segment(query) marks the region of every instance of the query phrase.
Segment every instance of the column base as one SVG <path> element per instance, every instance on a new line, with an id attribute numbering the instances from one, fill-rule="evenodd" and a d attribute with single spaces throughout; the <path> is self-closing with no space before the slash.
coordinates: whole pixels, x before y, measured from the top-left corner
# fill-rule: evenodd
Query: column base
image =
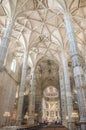
<path id="1" fill-rule="evenodd" d="M 68 126 L 69 130 L 76 130 L 75 123 L 76 122 L 68 122 Z"/>
<path id="2" fill-rule="evenodd" d="M 16 126 L 20 126 L 22 121 L 23 120 L 20 120 L 16 121 Z"/>
<path id="3" fill-rule="evenodd" d="M 81 122 L 80 120 L 80 126 L 81 130 L 86 130 L 86 120 L 85 122 Z"/>
<path id="4" fill-rule="evenodd" d="M 28 123 L 29 125 L 33 125 L 34 123 L 34 119 L 33 118 L 29 118 Z"/>

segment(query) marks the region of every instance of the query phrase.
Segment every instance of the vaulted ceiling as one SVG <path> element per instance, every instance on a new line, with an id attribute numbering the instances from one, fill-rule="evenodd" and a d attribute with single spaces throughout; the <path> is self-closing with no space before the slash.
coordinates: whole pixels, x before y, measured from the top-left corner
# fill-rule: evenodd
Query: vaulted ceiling
<path id="1" fill-rule="evenodd" d="M 42 67 L 42 72 L 44 72 L 47 64 L 47 68 L 48 66 L 48 61 L 50 60 L 51 66 L 51 68 L 53 64 L 55 68 L 54 75 L 55 78 L 55 70 L 57 73 L 58 67 L 61 63 L 61 58 L 60 56 L 62 49 L 65 49 L 68 62 L 70 62 L 70 57 L 69 50 L 68 39 L 66 31 L 66 27 L 64 21 L 64 14 L 66 10 L 71 14 L 73 26 L 74 26 L 74 31 L 76 35 L 77 42 L 79 49 L 80 52 L 85 62 L 86 62 L 86 37 L 85 39 L 86 31 L 86 1 L 84 0 L 1 0 L 0 3 L 0 41 L 2 37 L 5 30 L 7 20 L 11 18 L 14 22 L 14 26 L 13 27 L 8 50 L 8 56 L 10 55 L 17 60 L 21 67 L 23 61 L 23 57 L 24 51 L 28 50 L 28 56 L 29 54 L 28 61 L 28 65 L 31 67 L 36 67 L 37 65 Z M 56 65 L 52 62 L 53 60 L 57 63 L 57 67 L 55 67 Z M 43 80 L 44 81 L 46 76 L 45 75 Z M 43 58 L 45 60 L 40 60 Z M 9 62 L 9 58 L 8 61 L 6 62 Z M 48 74 L 50 70 L 49 69 Z"/>

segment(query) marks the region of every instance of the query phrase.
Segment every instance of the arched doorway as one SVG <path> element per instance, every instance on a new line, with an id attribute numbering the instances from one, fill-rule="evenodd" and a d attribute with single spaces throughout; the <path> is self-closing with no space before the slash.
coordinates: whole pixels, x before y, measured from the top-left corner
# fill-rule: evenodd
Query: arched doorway
<path id="1" fill-rule="evenodd" d="M 52 60 L 47 57 L 46 58 L 42 58 L 37 64 L 35 72 L 36 76 L 36 93 L 35 100 L 36 98 L 35 103 L 35 112 L 38 118 L 36 119 L 40 122 L 41 122 L 45 120 L 49 122 L 56 121 L 58 121 L 58 117 L 60 117 L 57 115 L 60 115 L 60 98 L 59 91 L 60 93 L 59 84 L 59 67 L 58 62 L 57 62 L 54 60 Z M 53 107 L 51 111 L 45 107 L 47 107 L 46 103 L 47 105 L 48 103 L 49 107 L 54 106 L 54 110 Z M 59 102 L 59 112 L 58 114 L 57 108 L 57 107 Z M 53 111 L 57 111 L 54 113 L 54 117 L 53 115 Z M 46 113 L 45 115 L 43 114 Z M 49 94 L 48 92 L 49 90 Z M 55 95 L 56 93 L 56 97 Z"/>

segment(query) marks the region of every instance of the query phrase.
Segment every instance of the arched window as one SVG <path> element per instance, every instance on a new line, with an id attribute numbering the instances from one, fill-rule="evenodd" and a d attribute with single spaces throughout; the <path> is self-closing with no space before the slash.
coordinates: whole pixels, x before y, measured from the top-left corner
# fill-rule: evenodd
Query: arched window
<path id="1" fill-rule="evenodd" d="M 17 60 L 13 59 L 11 65 L 11 71 L 15 72 L 16 68 L 16 61 Z"/>

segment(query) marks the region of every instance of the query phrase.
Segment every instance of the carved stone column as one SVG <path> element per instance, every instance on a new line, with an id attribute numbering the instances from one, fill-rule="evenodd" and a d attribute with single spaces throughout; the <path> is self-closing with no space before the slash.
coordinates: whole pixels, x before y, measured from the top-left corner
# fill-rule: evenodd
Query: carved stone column
<path id="1" fill-rule="evenodd" d="M 42 122 L 42 97 L 40 97 L 39 108 L 39 122 Z"/>
<path id="2" fill-rule="evenodd" d="M 28 121 L 30 125 L 34 124 L 34 120 L 35 108 L 35 91 L 36 79 L 35 78 L 34 69 L 32 69 L 31 72 L 31 78 L 30 82 L 29 95 L 29 109 L 28 107 L 29 111 L 28 109 L 29 113 L 29 120 Z"/>
<path id="3" fill-rule="evenodd" d="M 67 122 L 66 118 L 67 114 L 67 109 L 66 96 L 65 86 L 64 79 L 63 69 L 61 67 L 59 70 L 59 76 L 60 88 L 61 102 L 61 106 L 62 120 L 62 124 L 67 127 Z"/>
<path id="4" fill-rule="evenodd" d="M 43 107 L 42 105 L 43 109 L 42 114 L 43 112 L 42 120 L 44 121 L 46 116 L 45 109 L 46 107 L 45 102 L 45 98 L 43 96 Z"/>
<path id="5" fill-rule="evenodd" d="M 24 54 L 23 64 L 22 69 L 21 82 L 19 90 L 18 104 L 17 113 L 17 123 L 18 125 L 21 124 L 23 116 L 22 118 L 22 114 L 23 107 L 24 95 L 25 88 L 26 74 L 27 69 L 28 57 L 28 53 L 27 50 Z"/>
<path id="6" fill-rule="evenodd" d="M 76 40 L 72 24 L 71 20 L 70 15 L 67 11 L 65 14 L 64 12 L 64 20 L 66 24 L 66 26 L 68 37 L 70 49 L 70 51 L 72 62 L 73 70 L 74 74 L 75 84 L 77 92 L 77 96 L 79 109 L 80 115 L 80 122 L 82 123 L 86 123 L 86 84 L 85 77 L 82 66 L 81 57 L 79 53 Z M 83 124 L 81 127 L 82 127 L 82 130 L 86 130 L 86 125 Z"/>
<path id="7" fill-rule="evenodd" d="M 73 109 L 72 96 L 70 83 L 70 79 L 68 69 L 68 65 L 67 60 L 65 55 L 65 51 L 63 49 L 62 52 L 62 60 L 63 64 L 64 76 L 65 84 L 66 96 L 67 106 L 68 120 L 68 126 L 69 130 L 74 130 L 73 122 L 72 117 Z"/>
<path id="8" fill-rule="evenodd" d="M 6 28 L 1 41 L 0 48 L 0 71 L 4 70 L 3 69 L 3 66 L 6 55 L 8 46 L 9 44 L 10 36 L 11 34 L 14 21 L 14 18 L 13 20 L 10 16 L 10 18 L 8 18 Z"/>

